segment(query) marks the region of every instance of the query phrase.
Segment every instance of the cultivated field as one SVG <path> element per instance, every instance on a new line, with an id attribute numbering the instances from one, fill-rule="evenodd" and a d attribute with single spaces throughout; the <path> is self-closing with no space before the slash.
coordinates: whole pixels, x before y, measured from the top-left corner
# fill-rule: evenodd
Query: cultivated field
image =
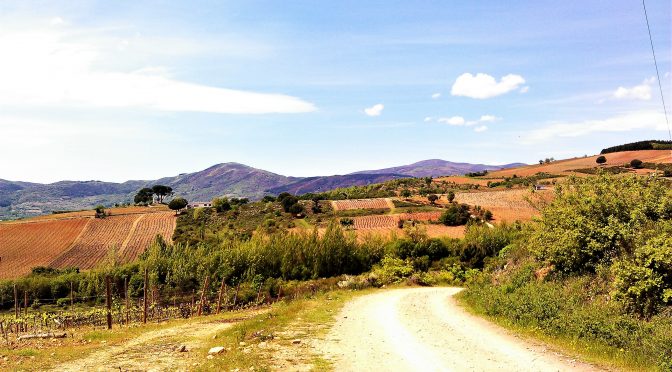
<path id="1" fill-rule="evenodd" d="M 421 212 L 419 213 L 408 213 L 389 215 L 377 215 L 354 217 L 353 220 L 355 229 L 369 229 L 392 228 L 396 228 L 399 220 L 433 221 L 437 221 L 442 212 Z"/>
<path id="2" fill-rule="evenodd" d="M 70 220 L 42 221 L 30 223 L 22 223 L 0 224 L 0 279 L 12 278 L 29 273 L 32 267 L 41 266 L 46 266 L 57 257 L 73 243 L 91 220 L 87 219 L 72 219 Z"/>
<path id="3" fill-rule="evenodd" d="M 154 240 L 156 235 L 160 235 L 165 241 L 171 241 L 172 235 L 176 225 L 176 219 L 172 212 L 161 212 L 142 215 L 136 223 L 135 228 L 130 233 L 122 247 L 120 255 L 123 262 L 129 262 L 135 260 Z"/>
<path id="4" fill-rule="evenodd" d="M 496 222 L 511 222 L 517 220 L 525 221 L 539 215 L 539 213 L 535 206 L 551 199 L 553 195 L 553 190 L 545 190 L 537 191 L 533 193 L 527 189 L 514 189 L 510 190 L 487 191 L 466 193 L 456 193 L 455 200 L 459 203 L 465 203 L 473 206 L 477 205 L 492 211 Z"/>
<path id="5" fill-rule="evenodd" d="M 166 205 L 157 205 L 155 206 L 139 206 L 119 207 L 109 208 L 105 211 L 113 216 L 129 214 L 141 214 L 165 211 L 169 211 Z M 93 217 L 95 216 L 95 211 L 91 210 L 85 210 L 83 211 L 79 211 L 63 213 L 49 214 L 30 218 L 29 221 L 45 220 L 64 219 L 72 218 Z M 24 220 L 17 220 L 16 223 L 20 223 Z M 6 223 L 10 223 L 13 221 L 9 221 Z"/>
<path id="6" fill-rule="evenodd" d="M 338 200 L 332 201 L 333 209 L 337 211 L 340 210 L 367 209 L 389 209 L 393 207 L 392 203 L 389 199 L 381 198 L 375 199 L 360 199 Z"/>
<path id="7" fill-rule="evenodd" d="M 117 260 L 125 263 L 136 259 L 151 243 L 158 234 L 166 241 L 171 241 L 176 222 L 175 214 L 156 208 L 151 208 L 152 213 L 147 213 L 146 207 L 116 209 L 117 213 L 104 219 L 95 219 L 80 211 L 65 218 L 52 219 L 57 215 L 44 216 L 27 220 L 15 221 L 0 224 L 0 279 L 21 276 L 29 273 L 32 268 L 38 266 L 47 266 L 56 268 L 77 267 L 81 269 L 90 269 L 102 263 L 108 256 L 111 249 L 117 249 Z M 83 215 L 77 217 L 78 212 Z"/>
<path id="8" fill-rule="evenodd" d="M 531 176 L 537 173 L 542 172 L 553 174 L 573 174 L 572 170 L 596 167 L 596 160 L 599 155 L 555 161 L 551 163 L 540 165 L 540 164 L 489 172 L 486 178 L 497 178 L 510 177 L 514 175 L 523 176 Z M 642 151 L 628 151 L 605 154 L 607 161 L 604 166 L 621 166 L 629 162 L 634 159 L 638 159 L 644 162 L 659 163 L 672 163 L 672 153 L 668 150 L 646 150 Z"/>

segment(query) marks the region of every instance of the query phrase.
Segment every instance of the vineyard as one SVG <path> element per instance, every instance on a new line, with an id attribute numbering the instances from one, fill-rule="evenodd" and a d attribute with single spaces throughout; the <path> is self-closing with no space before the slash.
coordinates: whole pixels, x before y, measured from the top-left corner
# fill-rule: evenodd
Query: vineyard
<path id="1" fill-rule="evenodd" d="M 31 268 L 37 266 L 46 266 L 73 243 L 84 229 L 90 219 L 75 219 L 71 220 L 44 221 L 31 223 L 0 224 L 0 280 L 24 275 L 30 272 Z"/>
<path id="2" fill-rule="evenodd" d="M 27 275 L 33 267 L 46 266 L 57 268 L 76 267 L 82 269 L 90 269 L 102 263 L 114 248 L 117 252 L 116 259 L 123 263 L 135 260 L 159 234 L 165 241 L 170 241 L 176 225 L 176 220 L 172 212 L 159 212 L 151 213 L 130 213 L 110 216 L 103 219 L 86 217 L 45 220 L 46 219 L 34 219 L 18 222 L 0 223 L 0 280 Z"/>
<path id="3" fill-rule="evenodd" d="M 355 229 L 370 229 L 393 228 L 397 228 L 399 220 L 431 221 L 437 221 L 441 213 L 442 212 L 420 212 L 418 213 L 409 213 L 389 215 L 378 215 L 355 217 L 353 219 Z"/>
<path id="4" fill-rule="evenodd" d="M 336 200 L 332 201 L 333 209 L 337 211 L 340 210 L 367 209 L 391 209 L 391 202 L 389 199 L 379 198 L 377 199 L 358 199 L 340 200 Z"/>
<path id="5" fill-rule="evenodd" d="M 496 221 L 530 220 L 539 214 L 534 205 L 543 203 L 551 199 L 553 195 L 552 191 L 548 190 L 537 191 L 533 193 L 526 189 L 518 189 L 516 190 L 492 191 L 465 193 L 457 193 L 455 199 L 459 203 L 463 203 L 471 205 L 477 205 L 492 211 Z"/>
<path id="6" fill-rule="evenodd" d="M 142 215 L 136 222 L 134 227 L 121 247 L 120 252 L 121 262 L 129 262 L 134 260 L 150 245 L 158 234 L 166 241 L 170 241 L 176 226 L 176 220 L 171 212 L 163 212 L 161 213 L 154 213 Z"/>

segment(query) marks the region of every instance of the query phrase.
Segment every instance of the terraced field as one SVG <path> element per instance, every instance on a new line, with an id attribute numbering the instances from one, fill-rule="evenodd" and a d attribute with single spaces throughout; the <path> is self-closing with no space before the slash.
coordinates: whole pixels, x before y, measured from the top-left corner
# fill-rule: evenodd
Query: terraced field
<path id="1" fill-rule="evenodd" d="M 0 280 L 28 274 L 33 267 L 40 266 L 46 266 L 72 244 L 83 231 L 91 219 L 76 219 L 72 220 L 43 221 L 24 223 L 0 224 Z"/>

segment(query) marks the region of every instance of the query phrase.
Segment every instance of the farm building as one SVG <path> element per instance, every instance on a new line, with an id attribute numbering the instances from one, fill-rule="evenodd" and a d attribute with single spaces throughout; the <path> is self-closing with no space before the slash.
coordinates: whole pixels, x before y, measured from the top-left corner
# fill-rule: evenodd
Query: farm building
<path id="1" fill-rule="evenodd" d="M 188 204 L 187 208 L 197 208 L 212 207 L 212 202 L 193 202 Z"/>

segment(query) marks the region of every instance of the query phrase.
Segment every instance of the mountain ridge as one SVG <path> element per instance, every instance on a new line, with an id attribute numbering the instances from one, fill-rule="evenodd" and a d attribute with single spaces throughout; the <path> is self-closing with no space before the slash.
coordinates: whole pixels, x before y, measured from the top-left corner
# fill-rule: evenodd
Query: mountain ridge
<path id="1" fill-rule="evenodd" d="M 501 169 L 503 166 L 463 163 L 454 163 L 439 159 L 429 159 L 417 163 L 376 170 L 355 172 L 350 174 L 309 177 L 295 177 L 282 175 L 235 162 L 218 163 L 200 171 L 160 178 L 156 180 L 129 180 L 122 183 L 98 181 L 59 181 L 47 184 L 0 179 L 0 219 L 11 219 L 50 213 L 55 211 L 89 209 L 99 204 L 110 205 L 132 202 L 134 194 L 142 187 L 150 187 L 155 184 L 162 184 L 172 187 L 176 195 L 180 195 L 191 201 L 208 201 L 217 196 L 243 197 L 258 199 L 269 193 L 276 194 L 285 191 L 296 193 L 319 192 L 341 187 L 358 186 L 382 182 L 392 179 L 411 177 L 442 176 L 486 170 Z"/>

